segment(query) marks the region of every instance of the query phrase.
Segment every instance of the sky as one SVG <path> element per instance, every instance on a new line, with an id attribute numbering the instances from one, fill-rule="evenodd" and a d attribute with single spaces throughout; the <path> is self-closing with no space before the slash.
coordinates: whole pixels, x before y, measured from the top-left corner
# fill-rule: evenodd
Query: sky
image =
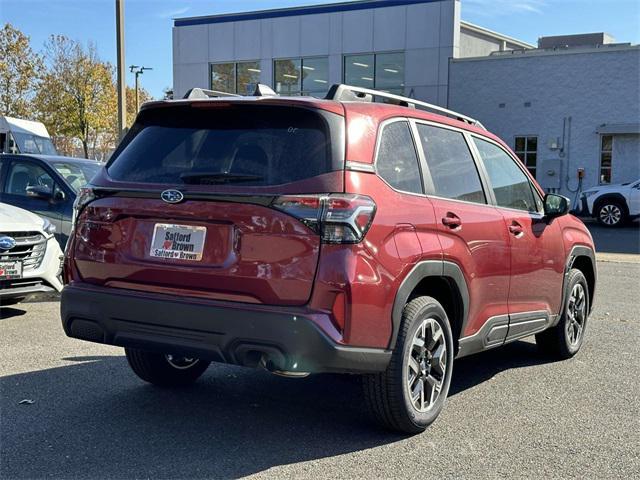
<path id="1" fill-rule="evenodd" d="M 535 44 L 540 36 L 604 31 L 613 35 L 618 42 L 640 43 L 640 0 L 462 0 L 462 19 L 530 43 Z M 125 36 L 127 65 L 135 64 L 154 68 L 140 77 L 141 84 L 156 98 L 161 97 L 164 89 L 172 85 L 172 19 L 176 18 L 336 2 L 336 0 L 125 0 Z M 91 41 L 97 46 L 100 57 L 115 64 L 115 0 L 0 0 L 0 23 L 9 22 L 29 36 L 34 50 L 39 51 L 50 34 L 63 34 L 86 44 Z M 128 73 L 128 83 L 133 84 L 133 75 Z"/>

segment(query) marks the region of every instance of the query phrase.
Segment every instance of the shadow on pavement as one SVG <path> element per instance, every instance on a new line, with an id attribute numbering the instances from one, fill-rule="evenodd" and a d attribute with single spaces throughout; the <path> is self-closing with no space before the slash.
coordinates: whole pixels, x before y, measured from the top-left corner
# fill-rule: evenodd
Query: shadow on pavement
<path id="1" fill-rule="evenodd" d="M 604 227 L 594 221 L 586 223 L 593 237 L 597 252 L 606 253 L 631 254 L 640 254 L 640 222 L 636 221 L 619 228 L 610 228 Z"/>
<path id="2" fill-rule="evenodd" d="M 80 363 L 57 368 L 9 376 L 0 378 L 2 418 L 0 449 L 0 470 L 4 478 L 130 478 L 134 477 L 171 478 L 238 477 L 264 471 L 274 466 L 313 460 L 367 449 L 399 441 L 405 437 L 379 430 L 363 412 L 359 378 L 339 375 L 314 375 L 302 380 L 284 379 L 261 371 L 214 364 L 196 385 L 182 390 L 161 389 L 142 383 L 130 372 L 125 357 L 89 356 L 64 359 Z M 454 395 L 485 381 L 500 371 L 542 363 L 533 345 L 519 342 L 504 349 L 457 361 L 451 391 Z M 32 399 L 36 403 L 19 405 L 22 399 Z"/>
<path id="3" fill-rule="evenodd" d="M 4 307 L 0 306 L 0 320 L 7 319 L 18 316 L 26 315 L 26 311 L 18 308 L 6 307 Z"/>

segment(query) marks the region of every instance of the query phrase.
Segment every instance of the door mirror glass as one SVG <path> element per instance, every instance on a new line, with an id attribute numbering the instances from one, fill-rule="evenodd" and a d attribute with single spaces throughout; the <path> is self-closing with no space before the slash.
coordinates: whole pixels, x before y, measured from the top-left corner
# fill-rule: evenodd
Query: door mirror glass
<path id="1" fill-rule="evenodd" d="M 26 192 L 27 196 L 31 198 L 35 198 L 45 200 L 50 200 L 54 197 L 51 191 L 51 188 L 45 185 L 36 185 L 34 186 L 30 186 L 26 187 Z"/>
<path id="2" fill-rule="evenodd" d="M 546 194 L 544 201 L 544 210 L 545 216 L 551 219 L 557 217 L 565 215 L 569 212 L 569 199 L 563 196 L 554 194 Z"/>

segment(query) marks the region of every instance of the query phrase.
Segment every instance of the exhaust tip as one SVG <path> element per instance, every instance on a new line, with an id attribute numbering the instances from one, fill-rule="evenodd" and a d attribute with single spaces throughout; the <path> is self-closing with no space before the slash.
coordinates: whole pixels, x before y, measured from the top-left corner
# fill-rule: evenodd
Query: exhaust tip
<path id="1" fill-rule="evenodd" d="M 287 378 L 304 378 L 310 375 L 310 372 L 292 371 L 282 370 L 277 367 L 274 363 L 265 356 L 263 356 L 260 362 L 260 366 L 269 372 L 275 375 Z M 293 368 L 297 367 L 297 363 L 294 363 Z"/>

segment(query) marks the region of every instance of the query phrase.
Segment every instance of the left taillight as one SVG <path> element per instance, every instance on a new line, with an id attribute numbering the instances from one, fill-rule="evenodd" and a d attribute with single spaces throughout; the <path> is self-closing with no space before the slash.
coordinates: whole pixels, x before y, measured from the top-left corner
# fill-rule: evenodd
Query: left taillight
<path id="1" fill-rule="evenodd" d="M 91 201 L 95 200 L 96 197 L 93 189 L 89 187 L 82 187 L 79 191 L 77 195 L 73 205 L 72 222 L 72 229 L 75 229 L 76 223 L 82 211 Z"/>
<path id="2" fill-rule="evenodd" d="M 320 235 L 323 243 L 338 244 L 353 244 L 361 242 L 369 229 L 376 213 L 376 204 L 370 197 L 356 194 L 324 194 L 320 195 L 292 195 L 280 196 L 273 201 L 271 206 L 296 218 Z"/>

